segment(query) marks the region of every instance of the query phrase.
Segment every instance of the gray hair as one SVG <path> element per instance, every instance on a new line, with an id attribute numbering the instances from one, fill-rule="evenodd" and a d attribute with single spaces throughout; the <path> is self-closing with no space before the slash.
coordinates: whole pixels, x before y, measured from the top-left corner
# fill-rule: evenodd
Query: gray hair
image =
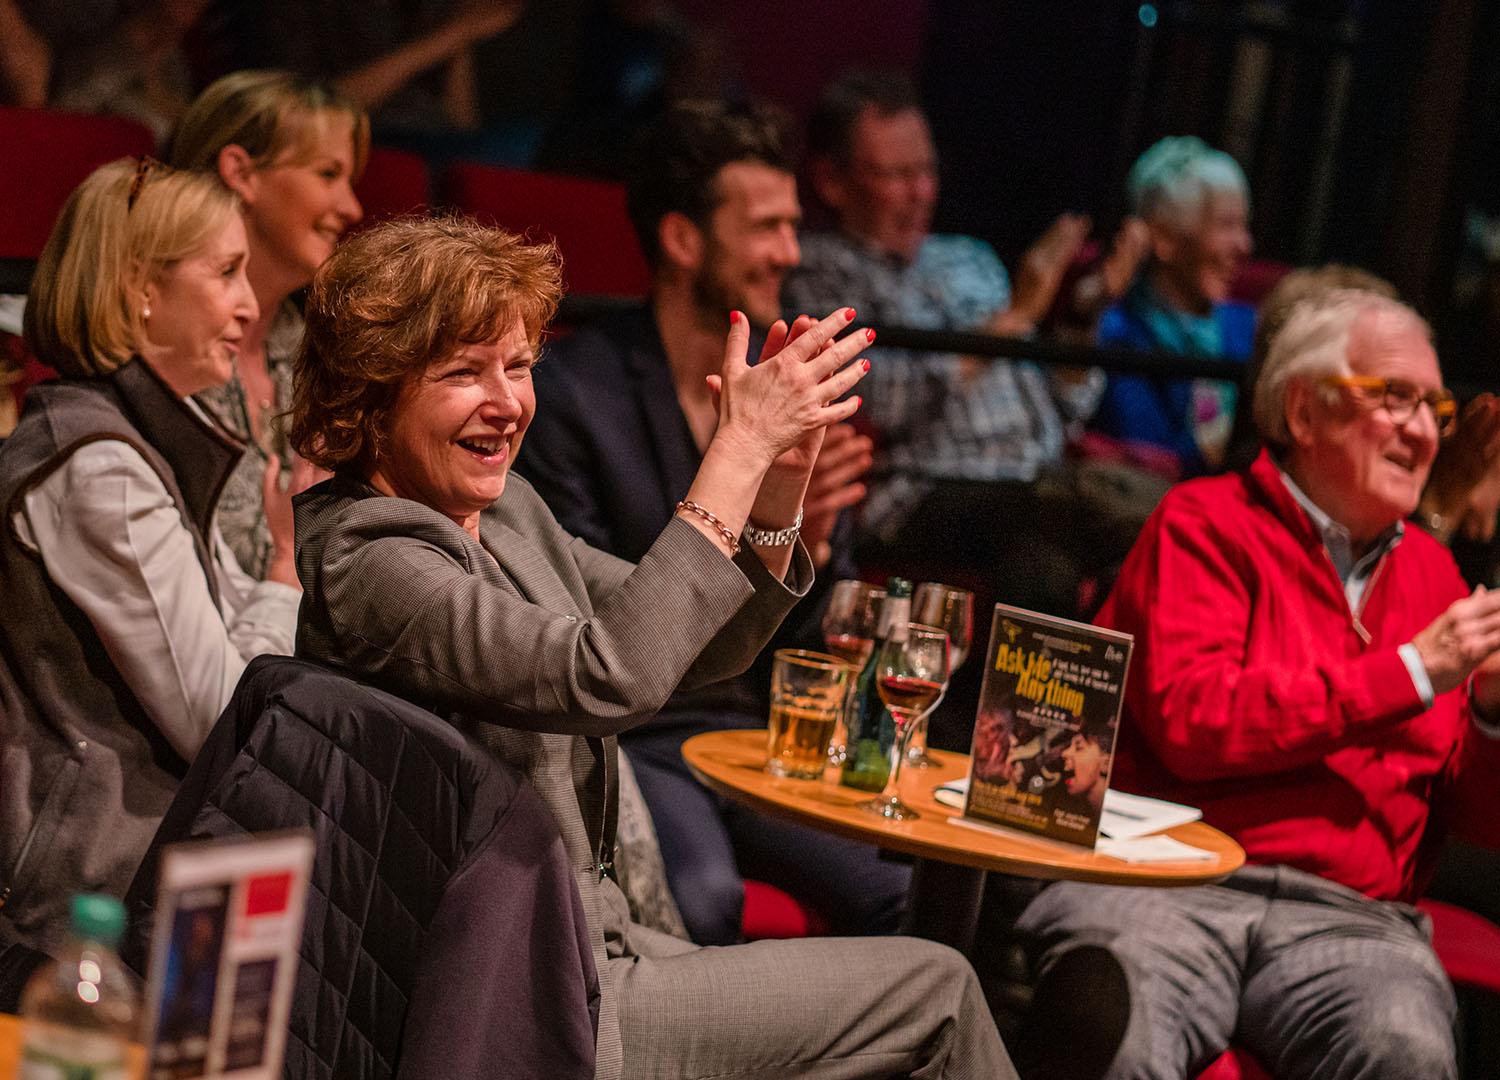
<path id="1" fill-rule="evenodd" d="M 1292 442 L 1285 411 L 1286 391 L 1291 382 L 1351 374 L 1348 343 L 1355 324 L 1366 314 L 1393 316 L 1417 328 L 1430 342 L 1431 328 L 1413 309 L 1394 299 L 1360 289 L 1331 289 L 1303 300 L 1295 306 L 1269 344 L 1267 355 L 1253 390 L 1253 418 L 1259 435 L 1270 447 L 1285 450 Z"/>
<path id="2" fill-rule="evenodd" d="M 1232 193 L 1248 200 L 1248 187 L 1244 173 L 1233 157 L 1192 136 L 1169 136 L 1158 141 L 1140 156 L 1131 169 L 1126 183 L 1133 211 L 1146 220 L 1167 220 L 1181 230 L 1195 226 L 1209 194 Z"/>

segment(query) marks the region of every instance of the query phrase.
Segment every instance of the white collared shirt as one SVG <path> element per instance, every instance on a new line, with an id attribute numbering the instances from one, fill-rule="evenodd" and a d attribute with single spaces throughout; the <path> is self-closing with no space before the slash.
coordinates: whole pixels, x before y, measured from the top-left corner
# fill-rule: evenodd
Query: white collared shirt
<path id="1" fill-rule="evenodd" d="M 1301 490 L 1288 473 L 1278 467 L 1282 480 L 1291 496 L 1307 514 L 1319 533 L 1331 562 L 1343 585 L 1351 614 L 1357 614 L 1375 568 L 1381 559 L 1399 543 L 1404 533 L 1404 522 L 1398 520 L 1378 538 L 1365 555 L 1355 558 L 1351 533 L 1319 507 Z M 1398 647 L 1398 652 L 1425 707 L 1431 708 L 1435 700 L 1435 693 L 1419 651 L 1411 641 Z"/>

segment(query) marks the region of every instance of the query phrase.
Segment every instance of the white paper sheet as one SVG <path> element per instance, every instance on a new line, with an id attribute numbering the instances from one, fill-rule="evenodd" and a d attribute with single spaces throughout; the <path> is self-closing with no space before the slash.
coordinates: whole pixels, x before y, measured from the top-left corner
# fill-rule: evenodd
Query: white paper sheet
<path id="1" fill-rule="evenodd" d="M 1150 836 L 1124 840 L 1101 837 L 1096 842 L 1095 851 L 1133 864 L 1199 861 L 1214 861 L 1218 856 L 1213 852 L 1192 846 L 1167 836 Z"/>
<path id="2" fill-rule="evenodd" d="M 1099 832 L 1101 836 L 1119 840 L 1128 840 L 1156 833 L 1200 819 L 1203 813 L 1197 808 L 1109 789 L 1105 795 Z M 961 810 L 966 802 L 969 779 L 965 777 L 938 787 L 934 792 L 935 801 Z"/>

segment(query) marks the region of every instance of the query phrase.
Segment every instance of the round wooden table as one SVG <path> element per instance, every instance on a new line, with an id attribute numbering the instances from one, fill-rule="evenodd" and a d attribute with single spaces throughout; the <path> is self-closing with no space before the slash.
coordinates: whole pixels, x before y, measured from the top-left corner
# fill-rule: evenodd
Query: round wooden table
<path id="1" fill-rule="evenodd" d="M 873 794 L 838 784 L 833 769 L 821 780 L 799 780 L 775 777 L 764 772 L 768 738 L 765 730 L 734 730 L 704 733 L 686 741 L 681 750 L 692 772 L 710 789 L 734 801 L 822 830 L 918 857 L 911 895 L 911 932 L 967 949 L 974 934 L 985 870 L 1041 879 L 1158 887 L 1199 885 L 1221 880 L 1244 863 L 1244 852 L 1232 838 L 1200 821 L 1167 830 L 1167 836 L 1215 853 L 1214 861 L 1132 864 L 1084 848 L 1010 830 L 975 828 L 950 822 L 962 813 L 933 799 L 935 787 L 969 775 L 968 755 L 929 750 L 939 765 L 922 769 L 903 768 L 900 798 L 919 813 L 917 820 L 896 822 L 856 809 Z"/>

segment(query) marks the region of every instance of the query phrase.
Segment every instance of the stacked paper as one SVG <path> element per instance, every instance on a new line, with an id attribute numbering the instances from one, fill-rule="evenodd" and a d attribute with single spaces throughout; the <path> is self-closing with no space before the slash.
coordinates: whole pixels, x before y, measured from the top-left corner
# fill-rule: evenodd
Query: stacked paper
<path id="1" fill-rule="evenodd" d="M 1133 863 L 1204 861 L 1217 859 L 1214 853 L 1159 834 L 1168 829 L 1200 819 L 1201 809 L 1110 789 L 1105 793 L 1096 852 Z M 961 809 L 967 799 L 968 777 L 937 787 L 934 798 L 942 804 Z M 971 824 L 966 819 L 953 818 L 954 823 Z"/>

